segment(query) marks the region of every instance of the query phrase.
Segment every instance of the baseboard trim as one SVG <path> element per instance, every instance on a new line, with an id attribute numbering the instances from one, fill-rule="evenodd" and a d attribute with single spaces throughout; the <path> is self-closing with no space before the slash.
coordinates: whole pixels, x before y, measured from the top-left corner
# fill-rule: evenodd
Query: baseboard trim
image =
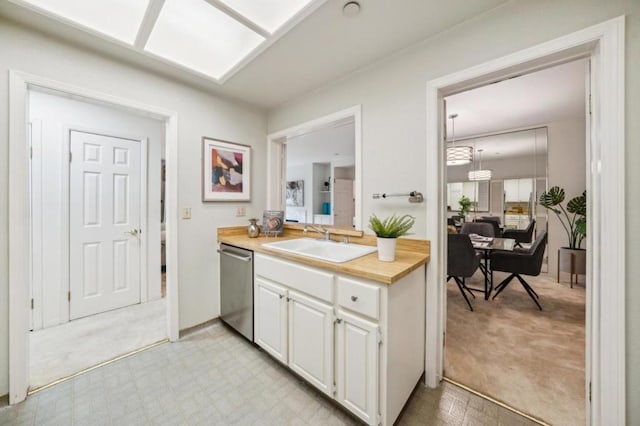
<path id="1" fill-rule="evenodd" d="M 32 389 L 27 392 L 27 397 L 53 386 L 59 384 L 96 369 L 110 364 L 123 359 L 147 350 L 168 342 L 170 340 L 166 338 L 141 348 L 116 357 L 70 375 L 56 380 L 48 384 Z"/>
<path id="2" fill-rule="evenodd" d="M 203 323 L 197 324 L 197 325 L 186 328 L 179 331 L 179 338 L 181 339 L 184 337 L 197 331 L 217 323 L 221 323 L 221 320 L 219 316 L 215 318 L 207 321 Z"/>
<path id="3" fill-rule="evenodd" d="M 443 377 L 443 381 L 444 381 L 461 388 L 473 394 L 491 402 L 501 407 L 513 412 L 534 422 L 540 425 L 545 426 L 552 426 L 542 420 L 531 415 L 523 412 L 501 401 L 482 393 L 456 381 L 447 377 Z"/>

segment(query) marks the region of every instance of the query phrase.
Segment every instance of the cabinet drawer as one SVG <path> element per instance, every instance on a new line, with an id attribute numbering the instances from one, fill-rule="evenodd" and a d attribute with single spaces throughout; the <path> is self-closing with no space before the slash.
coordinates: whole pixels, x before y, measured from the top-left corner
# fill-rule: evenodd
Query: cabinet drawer
<path id="1" fill-rule="evenodd" d="M 368 316 L 372 318 L 379 319 L 380 292 L 380 288 L 376 286 L 347 278 L 342 277 L 338 277 L 337 282 L 337 301 L 340 306 L 355 312 Z"/>
<path id="2" fill-rule="evenodd" d="M 284 285 L 290 288 L 316 297 L 320 299 L 331 303 L 333 300 L 333 281 L 334 275 L 309 267 L 304 266 L 284 260 L 278 259 L 258 253 L 255 257 L 254 262 L 254 266 L 255 274 Z"/>

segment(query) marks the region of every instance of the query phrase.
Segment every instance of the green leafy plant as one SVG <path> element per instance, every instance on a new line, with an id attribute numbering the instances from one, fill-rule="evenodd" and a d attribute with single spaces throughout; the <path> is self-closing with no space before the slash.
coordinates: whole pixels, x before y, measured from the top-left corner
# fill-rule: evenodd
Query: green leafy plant
<path id="1" fill-rule="evenodd" d="M 415 217 L 407 214 L 401 216 L 393 215 L 382 220 L 381 220 L 374 214 L 372 214 L 369 219 L 369 228 L 375 233 L 377 237 L 386 238 L 396 238 L 406 234 L 411 229 L 415 222 Z"/>
<path id="2" fill-rule="evenodd" d="M 473 204 L 469 198 L 463 195 L 459 200 L 459 207 L 460 205 L 459 211 L 459 215 L 465 217 L 467 213 L 469 213 Z"/>
<path id="3" fill-rule="evenodd" d="M 579 249 L 586 235 L 586 190 L 579 196 L 575 197 L 568 201 L 566 208 L 561 204 L 565 198 L 565 193 L 564 189 L 557 186 L 554 186 L 540 196 L 539 204 L 555 213 L 565 230 L 567 235 L 570 249 Z"/>

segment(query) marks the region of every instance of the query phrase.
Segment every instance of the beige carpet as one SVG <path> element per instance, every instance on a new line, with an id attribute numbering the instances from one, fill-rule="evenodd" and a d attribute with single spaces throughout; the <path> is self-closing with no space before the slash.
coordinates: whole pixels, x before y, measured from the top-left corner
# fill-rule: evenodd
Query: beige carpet
<path id="1" fill-rule="evenodd" d="M 119 356 L 150 345 L 167 337 L 166 298 L 154 301 L 131 306 L 71 321 L 57 326 L 35 331 L 30 333 L 30 389 L 35 389 Z"/>
<path id="2" fill-rule="evenodd" d="M 570 288 L 568 283 L 556 283 L 554 277 L 525 277 L 539 295 L 543 311 L 539 311 L 516 279 L 494 300 L 485 301 L 479 292 L 472 301 L 474 312 L 469 310 L 453 280 L 448 284 L 447 327 L 445 354 L 445 376 L 553 425 L 585 425 L 585 287 Z M 481 274 L 477 273 L 468 283 L 480 288 L 483 282 Z M 507 274 L 495 273 L 494 284 L 498 284 Z"/>

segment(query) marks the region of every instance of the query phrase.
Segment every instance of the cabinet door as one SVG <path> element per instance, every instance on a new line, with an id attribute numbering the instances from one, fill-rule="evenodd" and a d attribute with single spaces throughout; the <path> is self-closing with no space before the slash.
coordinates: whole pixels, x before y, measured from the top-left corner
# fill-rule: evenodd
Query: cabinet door
<path id="1" fill-rule="evenodd" d="M 459 210 L 459 201 L 462 196 L 462 182 L 457 182 L 455 183 L 448 183 L 448 204 L 452 210 Z"/>
<path id="2" fill-rule="evenodd" d="M 290 290 L 288 299 L 289 329 L 289 367 L 327 395 L 333 397 L 333 378 L 334 374 L 333 353 L 334 330 L 333 319 L 333 307 L 329 305 L 292 290 Z"/>
<path id="3" fill-rule="evenodd" d="M 462 195 L 466 196 L 470 201 L 475 202 L 477 201 L 477 182 L 464 182 L 463 184 L 462 191 Z"/>
<path id="4" fill-rule="evenodd" d="M 533 191 L 533 180 L 528 178 L 523 179 L 519 179 L 518 191 L 519 193 L 519 201 L 526 202 L 530 201 L 531 195 Z"/>
<path id="5" fill-rule="evenodd" d="M 338 310 L 336 331 L 337 335 L 336 343 L 337 399 L 340 403 L 368 424 L 378 424 L 379 362 L 379 343 L 378 334 L 379 326 L 375 323 L 363 319 L 357 316 L 349 314 L 342 310 Z"/>
<path id="6" fill-rule="evenodd" d="M 519 202 L 519 181 L 516 179 L 504 179 L 504 184 L 505 202 Z"/>
<path id="7" fill-rule="evenodd" d="M 254 323 L 254 342 L 260 346 L 267 352 L 282 363 L 287 363 L 287 304 L 286 300 L 287 292 L 286 288 L 267 281 L 259 277 L 255 277 L 254 312 L 255 316 Z"/>

